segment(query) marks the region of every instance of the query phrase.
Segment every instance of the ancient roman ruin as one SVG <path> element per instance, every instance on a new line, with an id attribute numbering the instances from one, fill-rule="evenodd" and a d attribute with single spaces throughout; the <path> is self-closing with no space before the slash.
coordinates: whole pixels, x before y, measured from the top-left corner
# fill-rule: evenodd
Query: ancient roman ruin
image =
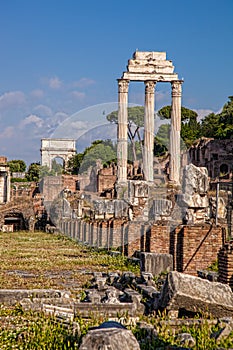
<path id="1" fill-rule="evenodd" d="M 41 141 L 41 165 L 43 166 L 47 166 L 51 171 L 52 167 L 52 160 L 57 157 L 63 159 L 64 164 L 64 168 L 66 169 L 68 160 L 74 155 L 76 154 L 76 144 L 75 140 L 71 139 L 53 139 L 43 138 Z"/>
<path id="2" fill-rule="evenodd" d="M 128 86 L 130 81 L 142 81 L 145 85 L 145 104 L 144 127 L 144 150 L 143 165 L 144 179 L 148 182 L 153 182 L 153 160 L 154 138 L 155 90 L 156 84 L 160 82 L 170 82 L 172 89 L 172 104 L 171 123 L 170 146 L 170 180 L 178 184 L 180 180 L 180 140 L 181 118 L 181 100 L 182 94 L 181 87 L 184 80 L 179 80 L 178 76 L 174 71 L 174 67 L 171 61 L 166 59 L 166 52 L 142 52 L 136 51 L 133 56 L 128 62 L 127 71 L 123 73 L 122 78 L 118 80 L 118 168 L 118 179 L 117 177 L 118 192 L 120 187 L 124 188 L 127 181 L 127 127 L 128 119 L 127 115 L 128 99 Z"/>
<path id="3" fill-rule="evenodd" d="M 9 170 L 6 165 L 6 160 L 1 156 L 0 211 L 0 219 L 2 230 L 25 229 L 43 229 L 50 233 L 61 232 L 80 244 L 99 249 L 105 249 L 112 255 L 122 254 L 135 263 L 140 265 L 140 277 L 128 272 L 122 274 L 93 272 L 91 284 L 85 291 L 86 295 L 84 299 L 80 300 L 70 295 L 68 291 L 51 291 L 35 290 L 30 292 L 26 290 L 0 291 L 0 302 L 20 302 L 23 307 L 48 312 L 68 321 L 72 320 L 77 312 L 86 317 L 90 312 L 97 311 L 109 315 L 110 322 L 91 330 L 83 340 L 81 349 L 101 349 L 95 345 L 101 343 L 107 348 L 119 346 L 119 340 L 126 349 L 139 349 L 139 345 L 131 333 L 116 322 L 118 314 L 126 310 L 131 322 L 137 322 L 140 315 L 144 314 L 151 315 L 166 310 L 175 327 L 182 326 L 183 322 L 180 317 L 195 314 L 197 310 L 204 312 L 208 310 L 215 319 L 226 317 L 231 318 L 230 324 L 223 320 L 225 333 L 233 330 L 233 253 L 232 232 L 232 148 L 232 140 L 223 140 L 201 139 L 192 145 L 188 152 L 187 162 L 181 166 L 181 157 L 180 146 L 182 81 L 175 72 L 172 61 L 166 59 L 166 52 L 144 52 L 136 51 L 128 62 L 127 69 L 118 81 L 118 106 L 117 163 L 104 167 L 98 163 L 94 169 L 89 169 L 86 175 L 71 175 L 49 176 L 41 179 L 39 186 L 31 185 L 25 189 L 16 183 L 10 193 Z M 128 112 L 128 88 L 131 81 L 145 82 L 144 140 L 142 172 L 138 173 L 137 165 L 128 164 L 128 138 L 127 134 Z M 168 170 L 166 166 L 167 158 L 163 160 L 161 173 L 155 178 L 155 166 L 158 162 L 153 153 L 154 143 L 155 87 L 158 82 L 169 82 L 172 88 L 170 145 Z M 58 157 L 63 158 L 65 170 L 69 159 L 76 153 L 75 139 L 41 139 L 41 164 L 51 169 L 53 158 Z M 207 270 L 218 258 L 218 273 Z M 148 325 L 141 325 L 152 338 L 156 336 Z M 162 287 L 158 288 L 154 281 L 155 276 L 159 277 Z M 32 303 L 31 292 L 34 296 Z M 190 344 L 195 340 L 189 339 Z"/>

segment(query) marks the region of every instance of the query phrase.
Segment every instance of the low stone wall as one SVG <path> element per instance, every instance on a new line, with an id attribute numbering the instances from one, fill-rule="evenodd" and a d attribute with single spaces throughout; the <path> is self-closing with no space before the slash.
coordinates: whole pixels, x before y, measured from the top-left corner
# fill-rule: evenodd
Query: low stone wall
<path id="1" fill-rule="evenodd" d="M 128 222 L 123 219 L 113 219 L 104 221 L 92 220 L 68 220 L 70 219 L 61 221 L 59 227 L 60 231 L 75 240 L 93 247 L 109 249 L 112 248 L 119 248 L 126 256 L 132 256 L 136 250 L 145 251 L 145 244 L 146 230 L 148 229 L 148 225 L 139 223 Z"/>
<path id="2" fill-rule="evenodd" d="M 92 220 L 87 221 L 83 220 L 63 220 L 60 224 L 60 231 L 75 240 L 93 247 L 109 249 L 113 248 L 117 248 L 127 256 L 132 256 L 136 251 L 147 252 L 162 254 L 171 254 L 173 257 L 173 268 L 178 271 L 194 275 L 197 275 L 198 270 L 206 269 L 217 259 L 218 253 L 225 241 L 225 229 L 222 227 L 208 224 L 198 225 L 182 225 L 171 231 L 169 225 L 154 225 L 150 226 L 147 224 L 139 222 L 130 222 L 123 219 L 113 219 L 109 220 Z"/>

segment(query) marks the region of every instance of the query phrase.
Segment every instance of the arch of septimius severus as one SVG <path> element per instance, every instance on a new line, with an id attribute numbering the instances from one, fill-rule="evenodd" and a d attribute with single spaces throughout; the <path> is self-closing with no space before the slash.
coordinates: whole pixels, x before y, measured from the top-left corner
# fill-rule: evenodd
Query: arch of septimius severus
<path id="1" fill-rule="evenodd" d="M 123 73 L 122 78 L 118 80 L 118 143 L 117 147 L 118 155 L 118 187 L 124 186 L 127 181 L 127 146 L 128 102 L 128 87 L 130 81 L 142 81 L 145 85 L 145 103 L 144 126 L 144 143 L 143 166 L 144 177 L 147 182 L 153 182 L 153 160 L 154 138 L 154 101 L 155 87 L 157 82 L 170 82 L 172 90 L 171 117 L 170 146 L 169 177 L 171 182 L 179 185 L 180 169 L 180 141 L 181 119 L 181 106 L 182 84 L 183 80 L 180 80 L 174 71 L 174 67 L 171 61 L 166 59 L 166 52 L 144 52 L 136 51 L 133 56 L 128 62 L 127 71 Z"/>

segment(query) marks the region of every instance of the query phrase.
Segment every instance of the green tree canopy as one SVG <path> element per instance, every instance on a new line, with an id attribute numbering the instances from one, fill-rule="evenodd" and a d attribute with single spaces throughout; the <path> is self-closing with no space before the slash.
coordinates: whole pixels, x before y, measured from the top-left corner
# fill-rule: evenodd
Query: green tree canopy
<path id="1" fill-rule="evenodd" d="M 85 153 L 79 153 L 71 157 L 68 161 L 68 172 L 69 172 L 74 175 L 79 173 L 79 170 L 81 166 L 83 160 L 84 154 Z"/>
<path id="2" fill-rule="evenodd" d="M 31 163 L 29 166 L 26 176 L 27 180 L 30 181 L 35 181 L 35 182 L 39 181 L 40 175 L 40 170 L 41 168 L 40 163 Z"/>
<path id="3" fill-rule="evenodd" d="M 197 119 L 198 115 L 195 111 L 192 110 L 182 106 L 181 109 L 181 120 L 184 121 L 188 121 L 192 119 Z M 158 116 L 162 118 L 163 119 L 170 119 L 171 117 L 171 106 L 166 106 L 162 108 L 158 111 Z"/>
<path id="4" fill-rule="evenodd" d="M 10 160 L 12 161 L 8 161 L 7 164 L 9 166 L 11 174 L 13 172 L 25 172 L 26 168 L 26 163 L 22 160 Z"/>
<path id="5" fill-rule="evenodd" d="M 197 120 L 198 114 L 194 111 L 182 106 L 181 109 L 181 138 L 187 147 L 190 147 L 193 142 L 201 136 L 201 126 L 199 122 Z M 165 106 L 158 111 L 158 116 L 159 116 L 164 119 L 170 119 L 171 117 L 171 106 Z M 160 126 L 162 127 L 160 131 L 159 130 L 160 133 L 169 132 L 169 126 Z M 157 135 L 158 138 L 162 138 L 161 142 L 165 142 L 166 147 L 168 142 L 167 142 L 165 137 L 163 136 Z"/>
<path id="6" fill-rule="evenodd" d="M 133 125 L 140 127 L 142 127 L 144 124 L 144 107 L 142 106 L 137 106 L 133 107 L 128 107 L 128 122 L 130 126 Z M 106 119 L 110 122 L 117 124 L 118 122 L 118 111 L 114 111 L 112 112 L 106 116 Z"/>
<path id="7" fill-rule="evenodd" d="M 86 148 L 83 153 L 79 153 L 75 155 L 69 160 L 68 164 L 68 168 L 71 173 L 74 174 L 82 173 L 87 171 L 89 167 L 94 167 L 96 164 L 96 160 L 100 160 L 104 166 L 112 162 L 116 162 L 116 148 L 113 144 L 111 140 L 97 140 L 92 142 L 91 146 Z"/>
<path id="8" fill-rule="evenodd" d="M 223 107 L 222 111 L 218 114 L 212 113 L 208 115 L 202 120 L 201 127 L 201 135 L 206 137 L 210 137 L 218 139 L 229 139 L 233 138 L 233 96 L 229 96 L 229 100 Z"/>

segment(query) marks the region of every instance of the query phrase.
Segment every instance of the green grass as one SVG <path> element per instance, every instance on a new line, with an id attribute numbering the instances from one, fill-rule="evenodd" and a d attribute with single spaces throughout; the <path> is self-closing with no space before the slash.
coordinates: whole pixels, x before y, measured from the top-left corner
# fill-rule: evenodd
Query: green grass
<path id="1" fill-rule="evenodd" d="M 66 282 L 70 290 L 73 281 L 75 281 L 76 288 L 80 287 L 87 282 L 90 277 L 83 272 L 85 271 L 101 271 L 105 272 L 112 271 L 131 271 L 139 273 L 139 267 L 129 263 L 125 257 L 121 256 L 111 256 L 105 251 L 100 252 L 80 245 L 65 236 L 58 234 L 50 234 L 43 232 L 31 232 L 21 231 L 23 232 L 4 233 L 0 232 L 0 254 L 1 258 L 0 271 L 0 289 L 35 288 L 47 288 L 66 289 Z M 30 274 L 30 276 L 25 275 Z"/>
<path id="2" fill-rule="evenodd" d="M 137 326 L 131 328 L 135 336 L 141 345 L 139 349 L 144 350 L 162 349 L 169 345 L 176 347 L 182 346 L 188 348 L 188 344 L 181 344 L 176 336 L 181 333 L 188 333 L 194 338 L 196 345 L 191 349 L 196 350 L 213 350 L 219 348 L 224 349 L 228 349 L 233 347 L 233 331 L 224 339 L 217 341 L 213 335 L 217 333 L 221 329 L 222 325 L 214 320 L 210 318 L 206 315 L 198 315 L 194 320 L 193 324 L 187 325 L 181 325 L 176 327 L 172 327 L 169 323 L 169 318 L 164 314 L 160 314 L 156 316 L 143 316 L 142 319 L 145 322 L 150 324 L 154 326 L 155 331 L 158 333 L 158 337 L 150 337 L 145 329 L 141 329 Z"/>
<path id="3" fill-rule="evenodd" d="M 0 271 L 0 289 L 37 288 L 44 288 L 67 289 L 77 295 L 90 280 L 92 276 L 84 273 L 84 271 L 96 271 L 110 272 L 132 271 L 139 274 L 139 267 L 129 263 L 124 256 L 111 256 L 105 251 L 100 252 L 80 245 L 63 235 L 40 232 L 24 232 L 0 233 L 0 254 L 1 258 Z M 91 326 L 97 326 L 107 318 L 93 313 L 87 321 L 77 314 L 75 320 L 79 326 L 79 333 L 75 331 L 72 325 L 66 327 L 62 324 L 57 322 L 54 318 L 45 314 L 25 311 L 17 305 L 13 307 L 0 306 L 0 349 L 15 349 L 24 350 L 49 349 L 53 350 L 78 349 L 82 338 Z M 140 343 L 141 350 L 150 350 L 158 348 L 164 348 L 168 345 L 179 346 L 174 329 L 170 326 L 166 315 L 142 316 L 142 320 L 152 324 L 158 333 L 158 338 L 148 338 L 145 331 L 136 326 L 130 327 Z M 225 339 L 218 343 L 211 335 L 220 329 L 220 324 L 211 324 L 205 316 L 200 316 L 200 322 L 191 326 L 181 326 L 178 332 L 189 332 L 196 341 L 196 346 L 192 349 L 211 350 L 218 347 L 226 349 L 233 347 L 233 332 Z"/>

